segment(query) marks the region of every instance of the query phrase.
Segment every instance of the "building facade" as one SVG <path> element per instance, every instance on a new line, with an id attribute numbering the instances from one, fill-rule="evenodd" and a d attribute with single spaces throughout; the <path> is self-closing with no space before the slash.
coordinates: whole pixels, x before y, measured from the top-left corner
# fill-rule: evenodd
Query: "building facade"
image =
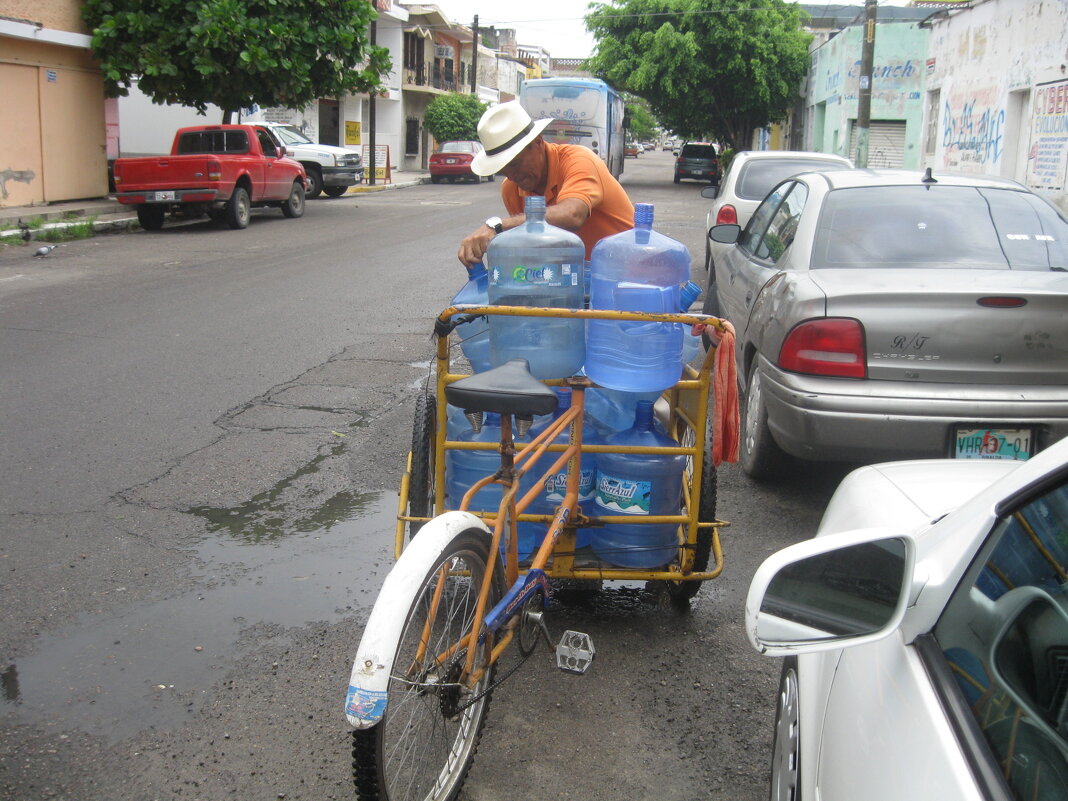
<path id="1" fill-rule="evenodd" d="M 90 52 L 90 35 L 80 17 L 81 3 L 76 0 L 55 0 L 46 4 L 29 0 L 6 0 L 0 18 L 0 106 L 5 110 L 0 116 L 0 206 L 22 206 L 102 196 L 108 192 L 107 166 L 108 138 L 102 75 Z"/>
<path id="2" fill-rule="evenodd" d="M 1034 0 L 975 0 L 970 8 L 940 13 L 930 20 L 930 41 L 926 65 L 925 132 L 922 142 L 923 166 L 962 172 L 993 174 L 1014 179 L 1049 198 L 1064 210 L 1068 210 L 1068 63 L 1068 2 L 1038 2 Z"/>

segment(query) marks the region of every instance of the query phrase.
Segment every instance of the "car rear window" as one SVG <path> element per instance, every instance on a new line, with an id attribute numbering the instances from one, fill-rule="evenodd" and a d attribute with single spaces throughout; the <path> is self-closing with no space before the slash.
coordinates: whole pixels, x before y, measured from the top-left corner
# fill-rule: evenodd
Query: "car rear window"
<path id="1" fill-rule="evenodd" d="M 835 190 L 828 194 L 818 223 L 813 263 L 813 268 L 914 267 L 947 267 L 1026 270 L 1068 270 L 1068 223 L 1048 204 L 1033 193 L 1003 189 L 935 185 L 931 186 L 878 186 Z"/>
<path id="2" fill-rule="evenodd" d="M 813 159 L 755 159 L 744 164 L 736 188 L 736 195 L 740 198 L 750 200 L 762 200 L 775 185 L 795 174 L 807 171 L 837 169 L 848 169 L 848 166 L 837 161 Z"/>
<path id="3" fill-rule="evenodd" d="M 181 134 L 179 138 L 178 149 L 178 154 L 246 153 L 249 151 L 249 142 L 245 130 L 214 130 L 212 131 L 194 131 Z"/>
<path id="4" fill-rule="evenodd" d="M 470 142 L 446 142 L 441 147 L 440 152 L 449 152 L 458 153 L 456 152 L 470 153 L 475 151 L 474 145 Z"/>
<path id="5" fill-rule="evenodd" d="M 713 145 L 701 144 L 688 144 L 683 146 L 680 156 L 686 158 L 713 159 L 716 158 L 716 152 Z"/>

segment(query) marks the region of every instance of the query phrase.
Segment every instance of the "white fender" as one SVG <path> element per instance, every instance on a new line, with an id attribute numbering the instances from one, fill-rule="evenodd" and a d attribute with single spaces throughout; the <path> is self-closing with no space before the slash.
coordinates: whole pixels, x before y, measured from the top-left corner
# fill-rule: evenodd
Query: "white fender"
<path id="1" fill-rule="evenodd" d="M 472 528 L 490 531 L 482 520 L 467 512 L 454 511 L 436 516 L 423 526 L 405 549 L 387 576 L 367 622 L 352 668 L 345 704 L 346 717 L 351 725 L 359 729 L 369 728 L 382 719 L 386 708 L 388 683 L 410 605 L 421 583 L 444 550 L 455 537 Z"/>

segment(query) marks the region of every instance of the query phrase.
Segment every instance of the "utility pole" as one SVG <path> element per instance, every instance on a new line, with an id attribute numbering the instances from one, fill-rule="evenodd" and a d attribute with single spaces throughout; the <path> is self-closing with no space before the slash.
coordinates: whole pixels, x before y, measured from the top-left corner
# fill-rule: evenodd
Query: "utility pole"
<path id="1" fill-rule="evenodd" d="M 372 90 L 369 94 L 369 113 L 368 117 L 369 133 L 369 157 L 370 165 L 365 165 L 365 170 L 368 170 L 368 185 L 373 187 L 376 183 L 375 173 L 376 159 L 376 92 Z M 377 43 L 377 22 L 373 20 L 370 24 L 370 43 L 373 48 Z"/>
<path id="2" fill-rule="evenodd" d="M 478 93 L 477 82 L 478 49 L 479 47 L 479 19 L 477 13 L 473 18 L 472 60 L 471 93 L 477 97 Z"/>
<path id="3" fill-rule="evenodd" d="M 865 22 L 863 36 L 861 64 L 861 73 L 859 79 L 856 166 L 865 169 L 868 165 L 873 65 L 877 8 L 876 0 L 865 0 Z"/>

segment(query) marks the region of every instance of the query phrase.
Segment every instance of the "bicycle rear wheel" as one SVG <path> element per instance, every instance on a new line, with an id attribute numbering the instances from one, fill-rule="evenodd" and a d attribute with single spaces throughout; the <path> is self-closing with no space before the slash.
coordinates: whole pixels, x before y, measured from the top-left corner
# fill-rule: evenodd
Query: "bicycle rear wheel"
<path id="1" fill-rule="evenodd" d="M 458 795 L 473 760 L 489 706 L 493 672 L 489 667 L 471 691 L 457 683 L 467 650 L 449 653 L 449 648 L 470 632 L 480 587 L 489 565 L 490 538 L 483 530 L 469 529 L 452 540 L 414 591 L 388 687 L 388 701 L 384 718 L 372 728 L 353 731 L 353 777 L 358 798 L 380 801 L 450 801 Z M 494 605 L 502 596 L 506 585 L 499 559 L 495 565 L 489 604 Z M 489 649 L 479 645 L 474 666 L 484 665 Z M 422 648 L 424 631 L 428 636 Z"/>

